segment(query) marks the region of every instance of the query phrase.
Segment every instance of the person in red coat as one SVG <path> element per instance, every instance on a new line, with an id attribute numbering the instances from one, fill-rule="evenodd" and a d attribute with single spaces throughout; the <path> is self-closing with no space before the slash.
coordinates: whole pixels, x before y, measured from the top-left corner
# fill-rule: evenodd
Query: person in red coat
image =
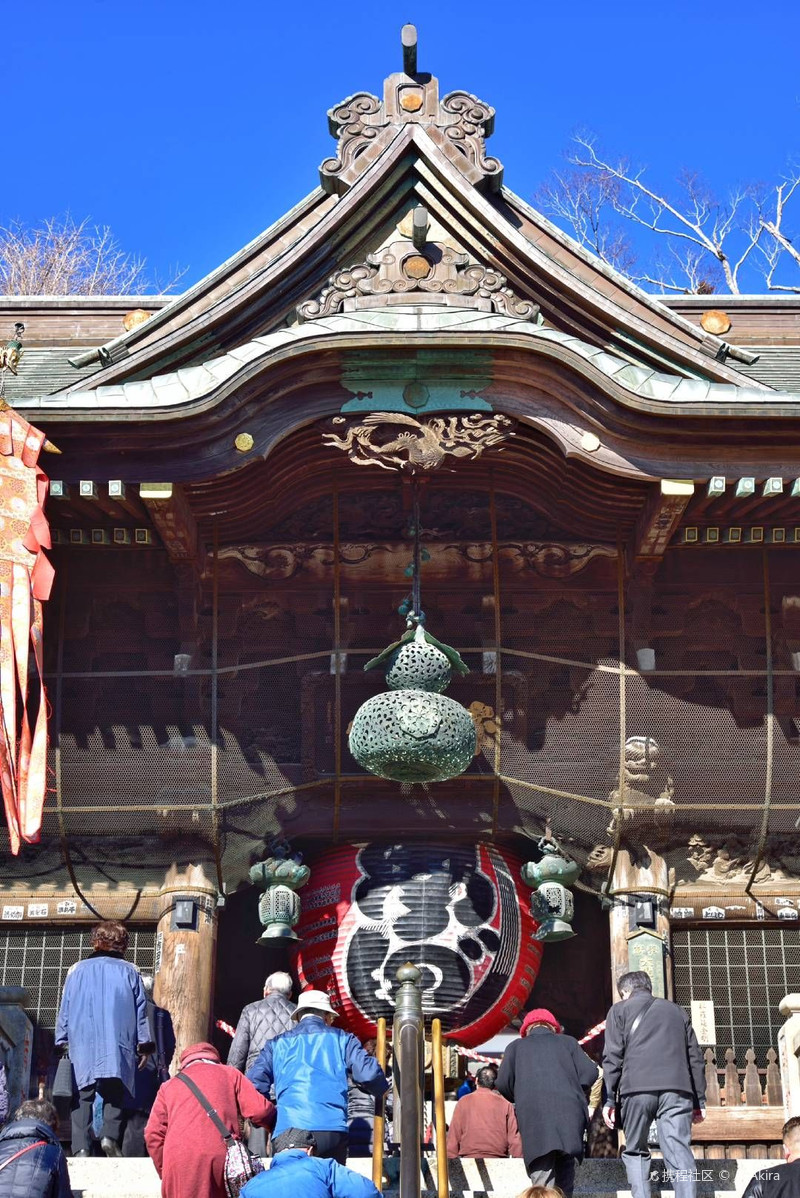
<path id="1" fill-rule="evenodd" d="M 226 1198 L 223 1175 L 226 1152 L 225 1143 L 192 1091 L 177 1078 L 171 1078 L 159 1090 L 144 1133 L 147 1149 L 162 1180 L 162 1198 Z M 187 1048 L 181 1055 L 180 1068 L 197 1086 L 223 1122 L 236 1135 L 240 1135 L 240 1120 L 245 1117 L 257 1126 L 273 1127 L 276 1111 L 274 1104 L 264 1098 L 246 1078 L 234 1068 L 222 1064 L 217 1050 L 209 1043 L 200 1042 Z"/>

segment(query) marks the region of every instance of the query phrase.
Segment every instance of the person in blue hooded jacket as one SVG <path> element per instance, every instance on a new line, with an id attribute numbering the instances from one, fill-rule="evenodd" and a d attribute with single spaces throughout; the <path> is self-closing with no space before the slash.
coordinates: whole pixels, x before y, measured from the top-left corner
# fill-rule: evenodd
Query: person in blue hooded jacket
<path id="1" fill-rule="evenodd" d="M 78 1156 L 89 1156 L 91 1144 L 92 1109 L 96 1093 L 103 1098 L 103 1121 L 101 1147 L 107 1156 L 121 1156 L 120 1144 L 126 1095 L 133 1095 L 137 1068 L 142 1068 L 154 1048 L 147 1016 L 147 1000 L 141 977 L 137 969 L 123 958 L 128 945 L 128 934 L 123 925 L 105 920 L 93 929 L 91 939 L 93 954 L 72 967 L 66 977 L 57 1021 L 55 1043 L 68 1046 L 79 1095 L 72 1111 L 72 1153 Z"/>
<path id="2" fill-rule="evenodd" d="M 296 1128 L 290 1128 L 273 1138 L 273 1158 L 270 1168 L 251 1179 L 242 1189 L 241 1198 L 306 1198 L 380 1198 L 380 1193 L 371 1181 L 332 1159 L 318 1158 L 316 1140 L 312 1132 Z"/>
<path id="3" fill-rule="evenodd" d="M 341 1166 L 346 1163 L 348 1140 L 348 1075 L 359 1086 L 375 1097 L 383 1095 L 389 1087 L 385 1074 L 375 1058 L 367 1053 L 355 1036 L 331 1025 L 337 1014 L 322 991 L 311 990 L 301 993 L 292 1017 L 297 1026 L 266 1043 L 247 1076 L 265 1098 L 274 1084 L 278 1111 L 275 1136 L 291 1128 L 314 1132 L 317 1158 L 334 1158 Z"/>
<path id="4" fill-rule="evenodd" d="M 28 1100 L 18 1108 L 12 1119 L 0 1132 L 0 1198 L 71 1198 L 72 1193 L 66 1160 L 58 1138 L 58 1114 L 52 1103 L 44 1100 Z"/>

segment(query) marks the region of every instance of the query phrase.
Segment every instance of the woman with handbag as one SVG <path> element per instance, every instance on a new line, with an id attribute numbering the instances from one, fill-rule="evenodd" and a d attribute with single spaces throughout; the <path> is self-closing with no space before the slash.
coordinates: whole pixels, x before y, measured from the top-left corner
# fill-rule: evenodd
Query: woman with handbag
<path id="1" fill-rule="evenodd" d="M 217 1050 L 209 1043 L 201 1042 L 186 1049 L 180 1057 L 180 1073 L 160 1087 L 145 1130 L 145 1143 L 162 1182 L 162 1198 L 227 1198 L 238 1193 L 234 1176 L 237 1167 L 244 1166 L 243 1172 L 248 1173 L 247 1151 L 240 1141 L 240 1120 L 246 1118 L 258 1126 L 273 1127 L 275 1120 L 275 1107 L 237 1070 L 222 1064 Z"/>

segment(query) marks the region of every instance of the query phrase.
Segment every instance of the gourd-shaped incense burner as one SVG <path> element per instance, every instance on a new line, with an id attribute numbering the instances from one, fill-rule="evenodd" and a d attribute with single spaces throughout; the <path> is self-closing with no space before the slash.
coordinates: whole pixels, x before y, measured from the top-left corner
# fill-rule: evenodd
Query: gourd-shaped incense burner
<path id="1" fill-rule="evenodd" d="M 464 772 L 475 754 L 477 733 L 471 715 L 462 705 L 442 693 L 450 683 L 453 670 L 465 675 L 469 670 L 458 653 L 425 631 L 421 623 L 416 623 L 402 637 L 365 665 L 365 670 L 383 665 L 388 690 L 367 700 L 356 713 L 349 736 L 350 752 L 365 769 L 379 777 L 402 782 L 434 782 L 456 777 Z"/>

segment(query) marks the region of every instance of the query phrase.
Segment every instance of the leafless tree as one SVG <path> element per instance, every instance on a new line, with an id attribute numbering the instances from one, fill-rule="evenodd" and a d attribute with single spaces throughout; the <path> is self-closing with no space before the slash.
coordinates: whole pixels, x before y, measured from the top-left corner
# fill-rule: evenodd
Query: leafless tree
<path id="1" fill-rule="evenodd" d="M 32 228 L 17 220 L 0 229 L 0 294 L 31 295 L 56 295 L 131 294 L 168 291 L 176 285 L 184 271 L 176 270 L 164 286 L 147 276 L 145 258 L 123 251 L 108 227 L 91 224 L 88 218 L 77 222 L 68 214 L 64 217 L 51 218 Z"/>
<path id="2" fill-rule="evenodd" d="M 757 221 L 763 235 L 759 240 L 758 247 L 764 261 L 766 282 L 769 289 L 796 293 L 800 292 L 800 281 L 791 286 L 775 281 L 775 272 L 782 260 L 787 256 L 800 268 L 800 252 L 786 232 L 786 206 L 800 186 L 800 169 L 795 168 L 790 175 L 773 188 L 766 199 L 763 195 L 756 195 Z"/>
<path id="3" fill-rule="evenodd" d="M 663 291 L 706 293 L 722 290 L 739 294 L 744 267 L 760 268 L 770 289 L 800 292 L 800 278 L 795 286 L 775 282 L 776 269 L 789 257 L 800 267 L 800 255 L 787 231 L 786 207 L 800 186 L 800 169 L 774 188 L 738 187 L 724 200 L 717 199 L 695 171 L 681 174 L 674 193 L 649 186 L 644 169 L 599 153 L 595 137 L 581 133 L 574 137 L 574 148 L 568 153 L 569 170 L 554 173 L 536 197 L 545 212 L 566 223 L 582 243 L 637 282 Z M 652 264 L 641 265 L 625 228 L 634 225 L 656 236 L 662 247 L 653 254 Z"/>

